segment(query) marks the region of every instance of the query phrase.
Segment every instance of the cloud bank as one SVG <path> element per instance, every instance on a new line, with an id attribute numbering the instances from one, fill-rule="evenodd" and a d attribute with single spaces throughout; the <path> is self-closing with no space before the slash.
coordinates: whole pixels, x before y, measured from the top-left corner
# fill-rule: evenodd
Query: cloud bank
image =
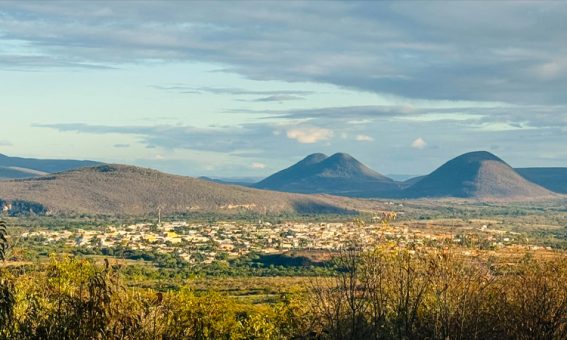
<path id="1" fill-rule="evenodd" d="M 80 67 L 118 67 L 122 64 L 137 62 L 202 61 L 226 65 L 220 70 L 238 73 L 251 79 L 322 82 L 374 92 L 385 92 L 407 97 L 436 99 L 499 100 L 517 103 L 567 103 L 562 90 L 567 87 L 567 65 L 564 57 L 567 53 L 566 4 L 559 2 L 451 2 L 425 2 L 418 5 L 404 2 L 330 2 L 323 6 L 316 2 L 243 2 L 234 7 L 222 2 L 191 3 L 175 2 L 100 2 L 95 3 L 35 2 L 5 2 L 0 11 L 0 37 L 11 45 L 0 54 L 0 65 L 5 68 Z"/>
<path id="2" fill-rule="evenodd" d="M 58 132 L 66 136 L 125 134 L 133 139 L 130 148 L 141 147 L 166 155 L 182 150 L 240 157 L 245 168 L 250 169 L 251 160 L 272 166 L 285 165 L 312 152 L 334 152 L 338 149 L 350 152 L 380 170 L 406 172 L 414 167 L 408 156 L 423 157 L 424 172 L 450 157 L 473 149 L 495 149 L 512 164 L 565 166 L 567 138 L 567 20 L 567 3 L 552 1 L 544 2 L 328 2 L 323 6 L 317 2 L 243 2 L 230 7 L 224 2 L 96 2 L 5 2 L 0 9 L 0 72 L 53 75 L 62 70 L 92 71 L 98 75 L 134 65 L 138 68 L 205 63 L 215 69 L 208 75 L 236 75 L 250 82 L 259 81 L 255 88 L 223 83 L 209 84 L 157 77 L 143 86 L 157 93 L 182 98 L 187 104 L 186 120 L 180 119 L 170 124 L 96 124 L 96 117 L 83 115 L 79 107 L 73 119 L 45 122 L 42 112 L 37 112 L 34 127 Z M 205 128 L 193 126 L 192 118 L 204 115 L 190 105 L 195 98 L 228 103 L 218 113 L 218 126 Z M 352 97 L 337 99 L 332 92 L 323 96 L 316 86 L 334 91 L 352 91 Z M 278 89 L 261 87 L 264 81 L 277 81 L 289 85 Z M 116 152 L 129 150 L 125 145 L 113 143 Z M 136 117 L 138 112 L 128 112 L 129 117 Z M 10 135 L 5 137 L 19 145 Z"/>

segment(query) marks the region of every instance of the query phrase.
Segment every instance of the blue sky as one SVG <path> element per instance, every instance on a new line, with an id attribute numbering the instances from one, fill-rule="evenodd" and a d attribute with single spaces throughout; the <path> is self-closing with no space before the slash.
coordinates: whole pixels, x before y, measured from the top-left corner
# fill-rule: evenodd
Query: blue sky
<path id="1" fill-rule="evenodd" d="M 424 174 L 455 155 L 474 150 L 491 150 L 514 166 L 567 166 L 567 4 L 560 2 L 320 2 L 148 2 L 44 2 L 0 2 L 0 152 L 10 155 L 46 158 L 72 158 L 141 165 L 183 175 L 244 176 L 264 176 L 315 152 L 347 152 L 384 174 Z"/>

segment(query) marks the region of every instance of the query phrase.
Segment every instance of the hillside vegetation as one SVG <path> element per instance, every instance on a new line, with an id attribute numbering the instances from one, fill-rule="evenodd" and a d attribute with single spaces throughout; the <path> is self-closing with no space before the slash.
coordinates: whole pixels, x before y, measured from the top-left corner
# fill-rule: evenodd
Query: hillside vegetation
<path id="1" fill-rule="evenodd" d="M 272 192 L 228 185 L 223 185 L 188 177 L 165 174 L 154 170 L 122 165 L 101 165 L 96 167 L 80 169 L 33 179 L 5 181 L 0 182 L 0 198 L 8 203 L 16 201 L 26 201 L 38 203 L 52 214 L 93 214 L 116 215 L 139 215 L 156 214 L 159 208 L 163 213 L 218 212 L 254 211 L 261 213 L 277 213 L 282 212 L 305 213 L 344 213 L 350 211 L 348 201 L 330 197 L 321 197 Z"/>
<path id="2" fill-rule="evenodd" d="M 179 290 L 159 290 L 128 287 L 121 276 L 121 266 L 111 266 L 108 261 L 102 266 L 85 259 L 53 256 L 49 264 L 23 268 L 0 268 L 0 339 L 292 339 L 564 339 L 567 335 L 567 267 L 562 257 L 535 262 L 528 257 L 510 266 L 496 267 L 488 261 L 460 257 L 450 252 L 428 253 L 383 247 L 363 253 L 355 247 L 345 249 L 336 260 L 336 273 L 330 276 L 313 278 L 308 287 L 301 292 L 284 295 L 279 301 L 271 304 L 257 304 L 245 303 L 214 291 L 195 292 L 190 283 Z"/>

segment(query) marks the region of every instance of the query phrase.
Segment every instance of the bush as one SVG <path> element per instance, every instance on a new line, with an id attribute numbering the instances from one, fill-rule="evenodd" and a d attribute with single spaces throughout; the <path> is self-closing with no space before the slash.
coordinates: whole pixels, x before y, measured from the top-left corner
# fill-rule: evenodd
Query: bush
<path id="1" fill-rule="evenodd" d="M 382 247 L 369 252 L 364 252 L 354 246 L 343 250 L 337 261 L 340 271 L 332 278 L 320 278 L 313 283 L 311 290 L 311 313 L 317 325 L 316 330 L 318 337 L 332 339 L 498 339 L 563 339 L 567 337 L 567 266 L 564 256 L 540 262 L 530 259 L 496 272 L 490 262 L 459 256 L 456 252 L 444 251 L 416 251 Z"/>
<path id="2" fill-rule="evenodd" d="M 244 305 L 221 294 L 212 292 L 197 294 L 187 287 L 175 291 L 161 292 L 143 289 L 125 288 L 117 274 L 107 262 L 101 267 L 91 261 L 77 258 L 52 256 L 51 262 L 45 267 L 38 267 L 34 271 L 14 277 L 5 270 L 0 271 L 0 339 L 187 339 L 269 339 L 288 338 L 298 335 L 302 318 L 296 303 L 287 302 L 272 306 Z"/>

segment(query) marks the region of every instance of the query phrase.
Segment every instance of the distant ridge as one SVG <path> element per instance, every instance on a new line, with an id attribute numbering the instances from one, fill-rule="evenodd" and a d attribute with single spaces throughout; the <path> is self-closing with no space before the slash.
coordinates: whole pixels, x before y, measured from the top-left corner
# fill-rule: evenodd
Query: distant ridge
<path id="1" fill-rule="evenodd" d="M 31 207 L 41 212 L 79 214 L 142 215 L 161 207 L 167 212 L 190 212 L 247 211 L 285 213 L 343 213 L 367 207 L 377 201 L 367 201 L 345 198 L 450 198 L 520 200 L 551 198 L 567 191 L 567 168 L 540 168 L 518 169 L 521 175 L 498 157 L 486 151 L 477 151 L 464 154 L 447 162 L 430 174 L 398 182 L 370 169 L 348 154 L 337 153 L 329 157 L 320 153 L 310 155 L 299 162 L 255 184 L 231 182 L 207 178 L 200 179 L 171 175 L 148 169 L 122 165 L 106 165 L 90 161 L 56 160 L 36 160 L 0 155 L 0 189 L 0 211 L 8 206 L 25 210 Z M 48 173 L 68 167 L 79 167 L 77 169 L 54 173 Z M 326 194 L 335 196 L 316 196 L 299 194 Z M 99 164 L 93 167 L 83 167 L 91 163 Z M 14 181 L 5 178 L 21 178 Z M 26 202 L 38 203 L 28 206 Z"/>
<path id="2" fill-rule="evenodd" d="M 400 188 L 395 181 L 369 168 L 347 153 L 337 153 L 329 157 L 321 153 L 312 154 L 295 164 L 270 176 L 253 186 L 257 188 L 280 191 L 300 193 L 322 193 L 352 197 L 377 197 L 387 195 L 392 192 L 397 192 Z"/>
<path id="3" fill-rule="evenodd" d="M 218 184 L 188 177 L 165 174 L 155 170 L 123 165 L 100 165 L 95 167 L 83 168 L 31 179 L 0 181 L 0 211 L 18 206 L 20 210 L 30 210 L 57 215 L 124 215 L 135 216 L 155 214 L 158 208 L 164 213 L 220 212 L 235 213 L 250 211 L 261 213 L 333 213 L 337 214 L 352 213 L 354 210 L 348 208 L 348 204 L 334 197 L 319 197 L 266 191 L 236 186 Z"/>
<path id="4" fill-rule="evenodd" d="M 516 168 L 515 170 L 521 175 L 528 180 L 537 184 L 549 190 L 559 193 L 567 194 L 567 167 L 550 167 L 548 168 Z"/>
<path id="5" fill-rule="evenodd" d="M 410 178 L 400 183 L 400 185 L 402 188 L 403 189 L 410 187 L 416 183 L 422 180 L 422 179 L 427 176 L 419 176 L 411 178 Z"/>
<path id="6" fill-rule="evenodd" d="M 253 185 L 259 180 L 256 178 L 245 177 L 241 178 L 220 178 L 204 176 L 200 176 L 202 177 L 198 177 L 198 179 L 221 184 L 232 185 L 237 185 L 247 187 L 253 187 Z"/>
<path id="7" fill-rule="evenodd" d="M 401 196 L 409 198 L 436 197 L 477 198 L 527 199 L 547 197 L 552 197 L 553 193 L 538 185 L 528 181 L 502 160 L 493 154 L 485 151 L 477 151 L 464 154 L 449 161 L 431 173 L 404 190 Z"/>
<path id="8" fill-rule="evenodd" d="M 64 171 L 102 164 L 99 162 L 84 160 L 68 160 L 46 159 L 23 158 L 19 157 L 11 157 L 0 153 L 0 179 L 7 179 L 28 178 L 42 176 L 50 173 L 54 173 Z"/>
<path id="9" fill-rule="evenodd" d="M 47 175 L 48 173 L 30 169 L 17 167 L 6 167 L 0 166 L 0 179 L 15 179 L 28 178 L 42 176 Z"/>

